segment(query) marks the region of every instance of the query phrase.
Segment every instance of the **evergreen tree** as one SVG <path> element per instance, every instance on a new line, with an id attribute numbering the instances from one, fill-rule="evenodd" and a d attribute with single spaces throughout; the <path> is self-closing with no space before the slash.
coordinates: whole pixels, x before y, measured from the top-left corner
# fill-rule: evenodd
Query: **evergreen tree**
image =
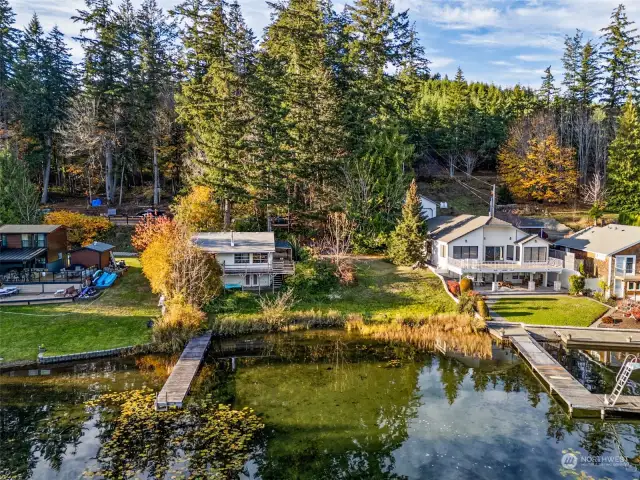
<path id="1" fill-rule="evenodd" d="M 635 22 L 628 20 L 624 5 L 620 4 L 612 13 L 610 25 L 601 30 L 603 39 L 601 50 L 601 54 L 606 74 L 601 94 L 604 103 L 611 110 L 616 110 L 622 105 L 626 98 L 636 87 L 638 80 L 638 54 L 637 50 L 638 40 L 637 29 L 633 27 Z"/>
<path id="2" fill-rule="evenodd" d="M 425 220 L 421 216 L 421 204 L 417 192 L 417 184 L 413 179 L 406 194 L 405 200 L 402 210 L 402 216 L 390 238 L 390 244 L 387 252 L 390 259 L 397 265 L 411 265 L 424 260 L 424 256 L 426 236 Z"/>
<path id="3" fill-rule="evenodd" d="M 246 67 L 253 63 L 253 50 L 247 51 L 245 46 L 253 44 L 253 35 L 250 29 L 240 25 L 231 26 L 228 7 L 224 0 L 210 0 L 203 4 L 196 0 L 185 3 L 179 7 L 179 13 L 189 22 L 181 37 L 186 53 L 183 63 L 183 75 L 182 90 L 178 99 L 177 110 L 180 119 L 188 127 L 188 139 L 196 152 L 192 159 L 200 174 L 198 180 L 213 188 L 224 206 L 224 223 L 226 228 L 231 227 L 231 202 L 245 198 L 246 193 L 246 178 L 249 172 L 249 156 L 248 137 L 251 133 L 252 109 L 252 91 Z M 244 22 L 239 15 L 236 22 Z"/>
<path id="4" fill-rule="evenodd" d="M 590 106 L 596 100 L 601 79 L 601 71 L 598 59 L 598 53 L 591 41 L 587 41 L 582 50 L 580 57 L 580 63 L 576 78 L 575 91 L 577 100 L 584 106 Z"/>
<path id="5" fill-rule="evenodd" d="M 582 43 L 583 35 L 580 30 L 576 30 L 574 37 L 565 36 L 565 49 L 562 60 L 564 71 L 564 77 L 562 83 L 566 90 L 565 94 L 567 99 L 571 102 L 577 101 L 577 86 L 583 51 L 583 47 Z"/>
<path id="6" fill-rule="evenodd" d="M 540 99 L 544 104 L 547 108 L 551 108 L 552 105 L 555 100 L 558 93 L 558 89 L 554 83 L 555 80 L 553 75 L 551 72 L 551 65 L 544 71 L 545 75 L 542 78 L 543 81 L 540 89 L 538 93 Z"/>
<path id="7" fill-rule="evenodd" d="M 638 187 L 638 180 L 640 176 L 640 122 L 637 109 L 630 97 L 623 108 L 619 121 L 616 136 L 609 149 L 609 157 L 607 186 L 609 191 L 609 205 L 619 212 L 640 212 L 640 191 Z"/>
<path id="8" fill-rule="evenodd" d="M 326 188 L 335 184 L 338 171 L 337 166 L 342 140 L 337 93 L 332 73 L 326 63 L 326 56 L 328 51 L 326 25 L 319 0 L 289 0 L 285 2 L 269 4 L 274 9 L 273 22 L 266 28 L 263 46 L 264 55 L 268 56 L 272 81 L 278 83 L 279 99 L 283 115 L 279 123 L 285 133 L 286 143 L 280 147 L 285 151 L 288 162 L 283 171 L 288 184 L 287 191 L 294 192 L 293 205 L 300 204 L 305 210 L 321 208 L 318 200 L 326 201 Z"/>
<path id="9" fill-rule="evenodd" d="M 0 0 L 0 139 L 4 138 L 5 132 L 9 128 L 10 116 L 9 110 L 11 90 L 10 86 L 13 75 L 14 64 L 16 57 L 16 50 L 19 37 L 19 32 L 13 26 L 15 20 L 15 16 L 9 4 L 8 0 Z"/>

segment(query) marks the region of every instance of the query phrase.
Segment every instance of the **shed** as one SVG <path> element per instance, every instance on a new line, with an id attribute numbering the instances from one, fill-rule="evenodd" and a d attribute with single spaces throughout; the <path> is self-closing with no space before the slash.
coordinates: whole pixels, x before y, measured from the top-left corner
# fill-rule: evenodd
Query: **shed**
<path id="1" fill-rule="evenodd" d="M 70 265 L 80 265 L 87 267 L 96 266 L 101 269 L 108 266 L 111 260 L 111 253 L 115 246 L 102 242 L 94 242 L 91 244 L 78 248 L 70 253 Z"/>

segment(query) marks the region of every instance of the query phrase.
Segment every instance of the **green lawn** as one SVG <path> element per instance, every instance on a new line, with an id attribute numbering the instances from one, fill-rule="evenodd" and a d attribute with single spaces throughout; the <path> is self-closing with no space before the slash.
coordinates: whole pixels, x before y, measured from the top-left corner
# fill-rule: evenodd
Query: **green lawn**
<path id="1" fill-rule="evenodd" d="M 57 355 L 112 348 L 145 343 L 149 341 L 151 332 L 147 325 L 148 320 L 158 315 L 157 297 L 151 293 L 148 283 L 142 275 L 139 260 L 135 258 L 125 259 L 129 267 L 128 272 L 98 299 L 92 302 L 77 302 L 66 304 L 17 307 L 0 307 L 0 355 L 4 362 L 20 360 L 33 360 L 37 357 L 38 345 L 43 343 L 46 348 L 46 355 Z"/>
<path id="2" fill-rule="evenodd" d="M 607 311 L 608 307 L 586 298 L 562 296 L 549 296 L 547 297 L 512 298 L 502 298 L 491 307 L 494 312 L 510 321 L 531 324 L 569 326 L 588 326 Z"/>
<path id="3" fill-rule="evenodd" d="M 355 260 L 358 282 L 356 286 L 338 288 L 331 292 L 323 292 L 316 295 L 306 295 L 300 298 L 293 308 L 294 312 L 314 310 L 324 312 L 336 311 L 342 314 L 359 313 L 379 321 L 390 320 L 396 318 L 419 317 L 437 313 L 455 311 L 455 304 L 447 294 L 440 280 L 428 270 L 413 270 L 408 267 L 399 267 L 380 259 L 371 258 Z M 227 308 L 219 314 L 220 318 L 246 319 L 261 317 L 256 294 L 245 292 L 230 293 L 225 301 Z"/>

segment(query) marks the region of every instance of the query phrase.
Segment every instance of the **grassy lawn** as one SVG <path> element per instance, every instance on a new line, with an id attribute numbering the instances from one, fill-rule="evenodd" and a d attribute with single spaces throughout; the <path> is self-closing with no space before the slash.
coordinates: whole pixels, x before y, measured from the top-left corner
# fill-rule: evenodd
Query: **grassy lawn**
<path id="1" fill-rule="evenodd" d="M 491 307 L 494 312 L 510 321 L 532 324 L 568 326 L 588 326 L 607 311 L 607 307 L 594 301 L 585 298 L 562 296 L 551 296 L 547 297 L 515 298 L 502 298 Z"/>
<path id="2" fill-rule="evenodd" d="M 446 293 L 439 279 L 427 270 L 412 270 L 408 267 L 397 267 L 381 259 L 358 259 L 356 263 L 358 284 L 351 287 L 343 287 L 331 292 L 325 292 L 315 295 L 306 295 L 293 306 L 293 311 L 306 311 L 313 310 L 325 313 L 335 311 L 341 314 L 359 313 L 379 321 L 390 320 L 396 318 L 425 316 L 437 313 L 455 311 L 455 304 Z M 246 319 L 260 317 L 260 308 L 255 294 L 244 292 L 227 294 L 225 302 L 227 308 L 219 314 L 220 318 Z"/>
<path id="3" fill-rule="evenodd" d="M 43 343 L 47 350 L 46 355 L 57 355 L 112 348 L 139 344 L 149 342 L 151 330 L 147 327 L 147 320 L 158 315 L 157 298 L 151 292 L 147 281 L 142 275 L 139 260 L 135 258 L 125 259 L 129 267 L 129 271 L 99 298 L 92 302 L 77 302 L 66 304 L 17 307 L 0 307 L 0 356 L 6 362 L 20 360 L 33 360 L 37 357 L 38 345 Z"/>

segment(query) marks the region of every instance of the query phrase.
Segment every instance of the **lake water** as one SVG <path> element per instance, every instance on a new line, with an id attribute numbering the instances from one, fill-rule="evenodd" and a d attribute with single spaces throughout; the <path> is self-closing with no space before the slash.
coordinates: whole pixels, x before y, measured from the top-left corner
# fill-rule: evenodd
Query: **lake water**
<path id="1" fill-rule="evenodd" d="M 408 346 L 392 346 L 335 331 L 281 335 L 237 343 L 219 358 L 220 348 L 213 348 L 192 391 L 193 399 L 210 398 L 237 408 L 252 407 L 265 423 L 264 433 L 239 478 L 286 479 L 466 479 L 530 479 L 577 478 L 581 471 L 594 478 L 632 479 L 640 477 L 640 471 L 634 466 L 640 454 L 640 423 L 629 421 L 571 420 L 512 351 L 494 344 L 491 360 L 466 357 L 449 352 L 425 353 Z M 96 466 L 98 449 L 111 433 L 110 419 L 88 414 L 83 403 L 108 391 L 127 391 L 146 387 L 159 390 L 175 358 L 153 355 L 70 365 L 46 370 L 18 371 L 0 376 L 0 479 L 77 479 Z M 579 459 L 576 470 L 563 470 L 562 457 L 569 451 Z M 149 478 L 144 471 L 137 478 Z"/>

